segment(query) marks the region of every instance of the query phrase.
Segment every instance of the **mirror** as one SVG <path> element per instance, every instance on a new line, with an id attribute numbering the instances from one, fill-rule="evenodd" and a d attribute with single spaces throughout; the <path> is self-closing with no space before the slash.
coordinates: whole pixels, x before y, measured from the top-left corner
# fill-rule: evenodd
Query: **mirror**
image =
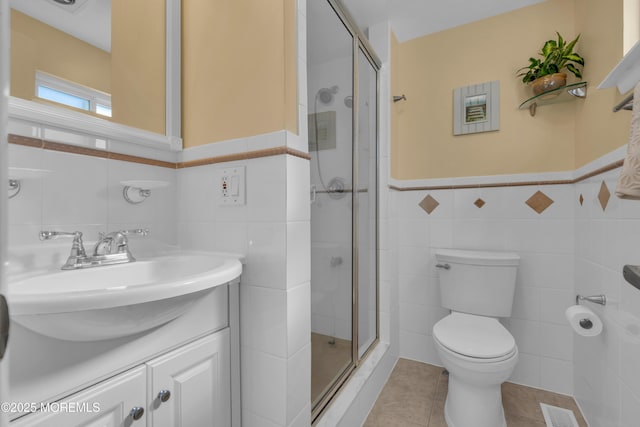
<path id="1" fill-rule="evenodd" d="M 29 110 L 50 111 L 57 108 L 66 118 L 83 114 L 88 123 L 108 122 L 139 130 L 169 137 L 170 148 L 175 148 L 175 141 L 179 135 L 179 19 L 180 2 L 171 1 L 166 4 L 157 0 L 138 0 L 134 2 L 122 0 L 11 0 L 11 96 L 30 101 L 26 103 L 13 99 L 14 104 L 27 105 Z M 122 127 L 101 124 L 97 127 L 122 129 Z"/>

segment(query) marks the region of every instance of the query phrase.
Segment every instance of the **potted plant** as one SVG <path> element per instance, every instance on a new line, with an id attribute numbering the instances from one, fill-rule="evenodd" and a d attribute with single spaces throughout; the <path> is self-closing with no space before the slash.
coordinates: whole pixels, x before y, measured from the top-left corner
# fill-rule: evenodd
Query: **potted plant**
<path id="1" fill-rule="evenodd" d="M 580 79 L 582 78 L 581 70 L 575 65 L 584 66 L 584 59 L 576 52 L 574 52 L 574 48 L 580 37 L 580 34 L 573 40 L 567 43 L 557 31 L 558 40 L 549 40 L 544 43 L 541 52 L 537 53 L 543 58 L 541 59 L 530 57 L 528 65 L 518 70 L 518 76 L 522 76 L 523 83 L 529 83 L 535 95 L 566 85 L 567 74 L 561 71 L 566 69 Z"/>

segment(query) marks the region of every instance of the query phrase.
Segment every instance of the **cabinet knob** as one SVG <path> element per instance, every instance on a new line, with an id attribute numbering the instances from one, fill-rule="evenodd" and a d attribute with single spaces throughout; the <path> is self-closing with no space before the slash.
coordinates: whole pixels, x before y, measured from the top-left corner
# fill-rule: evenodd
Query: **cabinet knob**
<path id="1" fill-rule="evenodd" d="M 130 412 L 130 414 L 129 414 L 134 421 L 141 419 L 144 414 L 144 408 L 140 407 L 133 407 Z"/>
<path id="2" fill-rule="evenodd" d="M 169 390 L 163 389 L 158 393 L 157 398 L 162 402 L 166 402 L 170 399 L 171 395 L 171 393 Z"/>

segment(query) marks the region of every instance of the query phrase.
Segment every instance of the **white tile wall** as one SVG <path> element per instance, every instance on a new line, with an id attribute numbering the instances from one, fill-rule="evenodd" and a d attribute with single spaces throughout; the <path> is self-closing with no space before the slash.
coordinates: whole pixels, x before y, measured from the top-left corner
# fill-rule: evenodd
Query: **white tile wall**
<path id="1" fill-rule="evenodd" d="M 640 205 L 638 201 L 623 200 L 613 196 L 619 170 L 615 170 L 580 183 L 575 186 L 575 199 L 582 194 L 585 200 L 583 205 L 576 208 L 575 232 L 576 236 L 575 269 L 576 273 L 575 292 L 585 295 L 605 293 L 609 301 L 605 307 L 586 303 L 603 319 L 604 329 L 600 336 L 589 339 L 578 336 L 574 337 L 574 360 L 575 396 L 592 427 L 632 427 L 638 425 L 640 418 L 640 369 L 638 362 L 640 358 L 640 291 L 628 284 L 621 275 L 624 264 L 639 264 L 638 243 L 640 236 Z M 613 195 L 604 211 L 596 198 L 603 179 Z"/>
<path id="2" fill-rule="evenodd" d="M 568 394 L 572 393 L 571 369 L 573 357 L 572 332 L 564 320 L 564 309 L 572 304 L 574 244 L 573 214 L 576 204 L 572 185 L 557 185 L 425 191 L 398 191 L 398 273 L 400 325 L 400 356 L 436 364 L 441 364 L 433 345 L 432 326 L 449 312 L 440 306 L 437 272 L 433 265 L 435 249 L 453 247 L 457 248 L 516 251 L 521 257 L 512 316 L 503 321 L 516 339 L 521 356 L 511 380 L 520 383 Z M 553 204 L 540 215 L 524 204 L 538 189 L 554 200 Z M 429 215 L 418 204 L 428 193 L 439 202 L 439 206 Z M 481 209 L 473 204 L 479 197 L 486 203 Z"/>
<path id="3" fill-rule="evenodd" d="M 143 256 L 149 248 L 160 245 L 176 245 L 177 198 L 175 170 L 158 167 L 9 144 L 10 175 L 20 176 L 26 173 L 22 169 L 39 170 L 39 173 L 29 173 L 21 181 L 21 192 L 9 201 L 9 239 L 10 261 L 13 267 L 18 268 L 25 261 L 23 249 L 34 244 L 51 255 L 44 261 L 49 264 L 53 262 L 62 264 L 68 255 L 71 245 L 70 241 L 63 240 L 40 242 L 38 236 L 39 230 L 82 231 L 85 246 L 89 251 L 101 232 L 132 228 L 150 228 L 149 237 L 130 237 L 131 252 Z M 170 183 L 168 187 L 152 190 L 152 195 L 143 203 L 134 206 L 126 202 L 122 196 L 123 187 L 119 181 L 131 179 L 160 180 Z"/>
<path id="4" fill-rule="evenodd" d="M 182 200 L 177 214 L 180 246 L 186 249 L 214 250 L 241 253 L 245 259 L 240 291 L 243 413 L 243 426 L 287 426 L 308 423 L 310 415 L 301 413 L 310 403 L 310 281 L 309 164 L 307 160 L 284 155 L 188 168 L 178 170 L 178 186 Z M 219 169 L 234 165 L 246 166 L 246 206 L 219 206 L 219 196 L 216 183 Z M 274 135 L 268 134 L 263 142 L 257 136 L 249 139 L 261 147 L 271 144 Z"/>
<path id="5" fill-rule="evenodd" d="M 37 232 L 44 228 L 83 231 L 86 245 L 89 249 L 100 231 L 137 227 L 149 227 L 155 243 L 178 246 L 187 249 L 234 252 L 244 256 L 246 263 L 242 281 L 241 298 L 243 405 L 244 425 L 275 426 L 310 425 L 310 284 L 309 161 L 286 155 L 222 164 L 217 164 L 178 170 L 33 148 L 10 144 L 10 165 L 14 168 L 46 170 L 41 175 L 24 178 L 20 194 L 9 202 L 10 242 L 10 260 L 16 267 L 26 263 L 31 266 L 35 260 L 23 256 L 29 244 L 50 250 L 43 262 L 62 264 L 69 252 L 70 241 L 39 242 Z M 218 206 L 218 172 L 220 168 L 239 164 L 247 167 L 247 204 L 242 206 Z M 135 206 L 123 201 L 121 180 L 163 180 L 171 184 L 167 187 L 153 190 L 150 198 Z M 294 141 L 283 132 L 238 141 L 237 152 L 273 146 L 275 140 Z M 131 237 L 130 242 L 133 254 L 140 254 L 155 244 L 143 244 L 141 239 Z M 61 142 L 82 143 L 78 138 L 65 140 L 65 133 L 55 133 Z"/>

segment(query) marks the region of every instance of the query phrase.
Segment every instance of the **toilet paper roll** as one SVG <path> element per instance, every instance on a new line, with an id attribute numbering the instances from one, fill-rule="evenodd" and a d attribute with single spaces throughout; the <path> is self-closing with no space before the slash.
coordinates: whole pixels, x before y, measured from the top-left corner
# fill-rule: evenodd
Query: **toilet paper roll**
<path id="1" fill-rule="evenodd" d="M 581 336 L 590 337 L 597 336 L 602 332 L 603 324 L 600 318 L 589 308 L 581 305 L 574 305 L 569 307 L 568 307 L 565 313 L 566 317 L 574 331 Z"/>

